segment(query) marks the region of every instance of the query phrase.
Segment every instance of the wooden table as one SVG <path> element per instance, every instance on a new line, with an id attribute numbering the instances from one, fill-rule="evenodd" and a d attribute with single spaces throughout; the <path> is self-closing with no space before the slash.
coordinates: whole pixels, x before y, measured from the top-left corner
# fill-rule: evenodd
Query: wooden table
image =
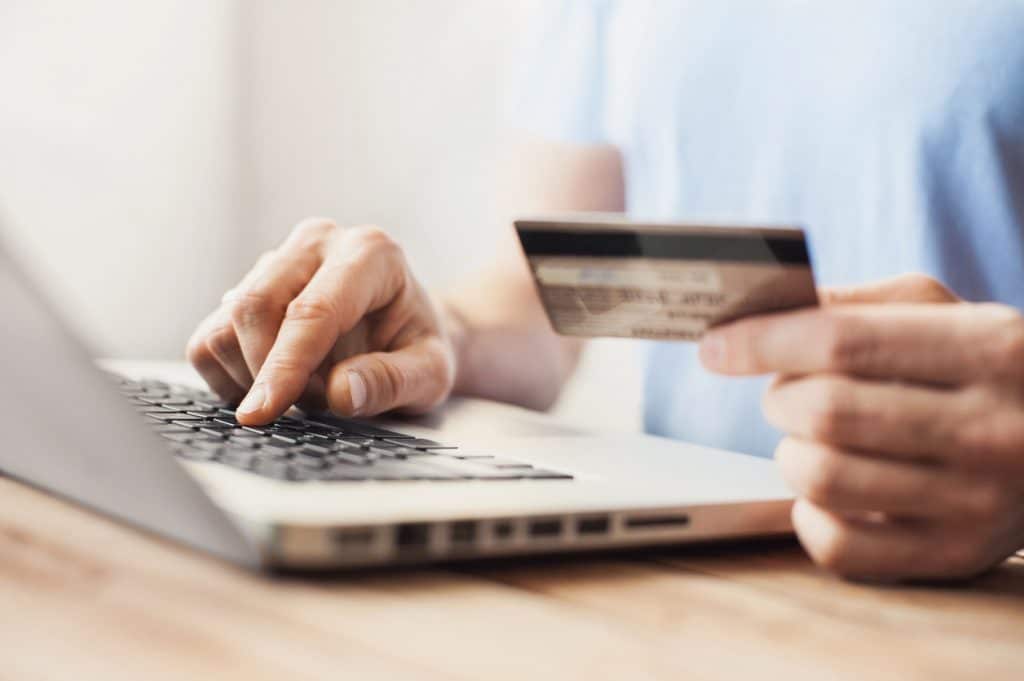
<path id="1" fill-rule="evenodd" d="M 1020 679 L 1024 673 L 1024 559 L 1015 559 L 969 586 L 879 587 L 846 583 L 817 571 L 794 542 L 706 546 L 638 553 L 525 560 L 308 578 L 255 575 L 112 522 L 13 481 L 0 478 L 0 679 L 417 679 L 859 679 Z"/>

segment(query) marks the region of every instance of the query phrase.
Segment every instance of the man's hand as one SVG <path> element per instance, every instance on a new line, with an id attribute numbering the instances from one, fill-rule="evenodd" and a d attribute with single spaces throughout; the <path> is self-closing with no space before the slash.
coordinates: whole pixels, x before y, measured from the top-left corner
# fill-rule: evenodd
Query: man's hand
<path id="1" fill-rule="evenodd" d="M 711 370 L 730 375 L 779 374 L 763 400 L 766 418 L 788 434 L 775 453 L 782 472 L 799 497 L 793 509 L 794 525 L 805 548 L 817 562 L 844 576 L 869 579 L 955 578 L 971 576 L 993 566 L 1024 546 L 1024 319 L 1017 310 L 997 304 L 964 304 L 936 281 L 916 274 L 865 287 L 823 292 L 824 307 L 741 320 L 710 332 L 701 345 L 701 360 Z"/>
<path id="2" fill-rule="evenodd" d="M 203 322 L 188 343 L 187 357 L 214 390 L 228 401 L 243 399 L 237 411 L 239 422 L 258 425 L 275 419 L 300 399 L 320 407 L 325 401 L 336 414 L 371 415 L 394 409 L 424 411 L 446 399 L 454 382 L 454 362 L 451 344 L 431 299 L 411 274 L 400 246 L 376 227 L 340 228 L 325 219 L 310 219 L 300 223 L 278 249 L 264 255 L 236 288 L 225 294 L 222 306 Z"/>

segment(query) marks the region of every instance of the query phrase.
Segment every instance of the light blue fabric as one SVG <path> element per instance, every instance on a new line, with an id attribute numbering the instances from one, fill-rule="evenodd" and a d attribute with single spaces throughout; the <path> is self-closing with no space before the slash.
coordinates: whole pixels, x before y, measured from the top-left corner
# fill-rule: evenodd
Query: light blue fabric
<path id="1" fill-rule="evenodd" d="M 531 33 L 520 67 L 510 109 L 518 126 L 542 136 L 573 142 L 615 144 L 624 154 L 628 212 L 639 219 L 800 222 L 807 228 L 818 284 L 851 284 L 910 271 L 930 273 L 970 300 L 998 300 L 1024 309 L 1024 0 L 827 0 L 626 0 L 619 2 L 545 2 L 546 14 Z M 761 417 L 759 403 L 765 380 L 715 378 L 699 367 L 692 344 L 651 343 L 647 349 L 645 424 L 650 432 L 765 456 L 770 455 L 779 436 Z"/>

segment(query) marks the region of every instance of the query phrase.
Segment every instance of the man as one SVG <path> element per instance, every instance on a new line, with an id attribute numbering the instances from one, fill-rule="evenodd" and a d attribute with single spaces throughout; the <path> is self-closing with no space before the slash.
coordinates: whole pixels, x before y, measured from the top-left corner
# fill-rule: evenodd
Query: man
<path id="1" fill-rule="evenodd" d="M 1024 98 L 1024 4 L 1011 0 L 890 3 L 883 0 L 837 0 L 831 3 L 632 0 L 548 3 L 522 65 L 515 112 L 525 134 L 506 184 L 513 211 L 623 211 L 643 219 L 796 222 L 807 225 L 824 304 L 821 308 L 749 318 L 715 330 L 699 346 L 656 342 L 649 347 L 645 424 L 650 432 L 753 453 L 772 451 L 798 497 L 792 516 L 801 540 L 815 561 L 845 576 L 879 579 L 962 577 L 982 571 L 1024 546 L 1024 317 Z M 376 227 L 339 228 L 324 219 L 302 222 L 280 248 L 263 257 L 191 339 L 188 356 L 212 387 L 228 399 L 242 399 L 238 417 L 249 424 L 270 421 L 298 399 L 323 400 L 339 414 L 371 415 L 392 409 L 429 410 L 455 391 L 544 409 L 554 401 L 579 352 L 579 342 L 552 334 L 514 243 L 479 277 L 445 298 L 432 299 L 409 272 L 399 245 Z M 776 376 L 759 404 L 765 381 L 737 376 Z"/>

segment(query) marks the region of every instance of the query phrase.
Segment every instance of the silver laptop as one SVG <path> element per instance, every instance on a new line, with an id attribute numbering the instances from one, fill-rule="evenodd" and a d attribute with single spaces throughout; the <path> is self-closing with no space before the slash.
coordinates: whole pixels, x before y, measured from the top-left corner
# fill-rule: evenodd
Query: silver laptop
<path id="1" fill-rule="evenodd" d="M 0 468 L 3 473 L 137 526 L 248 567 L 267 569 L 326 569 L 668 544 L 788 533 L 791 498 L 769 460 L 642 435 L 596 435 L 559 426 L 521 409 L 471 400 L 457 400 L 434 416 L 408 421 L 356 421 L 294 412 L 263 429 L 244 429 L 235 422 L 232 409 L 204 390 L 134 377 L 106 375 L 67 330 L 24 273 L 0 245 L 0 305 L 5 313 L 0 338 L 0 419 L 4 432 Z"/>

